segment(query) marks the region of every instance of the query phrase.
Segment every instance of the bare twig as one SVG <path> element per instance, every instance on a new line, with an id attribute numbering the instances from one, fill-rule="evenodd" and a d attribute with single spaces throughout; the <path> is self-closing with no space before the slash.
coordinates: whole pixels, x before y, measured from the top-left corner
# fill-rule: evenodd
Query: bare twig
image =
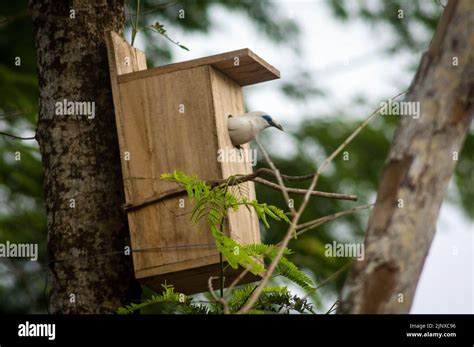
<path id="1" fill-rule="evenodd" d="M 212 187 L 225 183 L 229 185 L 235 185 L 249 181 L 251 181 L 268 186 L 274 189 L 281 190 L 280 186 L 272 182 L 259 178 L 262 175 L 276 175 L 272 170 L 265 168 L 261 168 L 250 174 L 246 175 L 236 175 L 234 179 L 229 182 L 229 178 L 207 181 L 206 183 Z M 178 187 L 158 194 L 156 194 L 139 202 L 124 204 L 123 209 L 128 212 L 136 210 L 155 203 L 162 200 L 177 196 L 185 195 L 188 192 L 183 187 Z M 345 194 L 317 191 L 313 191 L 310 195 L 328 198 L 356 201 L 358 197 L 355 195 Z M 311 175 L 301 176 L 293 176 L 281 175 L 282 178 L 289 181 L 303 181 L 315 177 L 312 173 Z M 289 193 L 304 194 L 308 190 L 296 188 L 286 188 Z"/>
<path id="2" fill-rule="evenodd" d="M 324 197 L 343 200 L 358 201 L 358 196 L 350 194 L 345 194 L 326 192 L 318 191 L 314 191 L 310 194 L 314 196 Z M 255 182 L 264 185 L 277 190 L 281 191 L 281 187 L 278 185 L 262 178 L 257 177 L 252 180 Z M 305 194 L 307 191 L 307 189 L 294 188 L 286 187 L 287 192 L 291 193 L 300 194 Z"/>
<path id="3" fill-rule="evenodd" d="M 226 300 L 223 297 L 219 298 L 214 292 L 212 281 L 216 279 L 219 279 L 219 277 L 214 276 L 210 276 L 208 280 L 208 285 L 211 295 L 215 301 L 221 303 L 223 306 L 224 310 L 224 314 L 228 314 L 230 313 L 228 304 Z"/>
<path id="4" fill-rule="evenodd" d="M 281 243 L 278 253 L 272 261 L 264 277 L 257 288 L 242 309 L 237 313 L 247 313 L 253 306 L 258 299 L 276 268 L 288 244 L 296 229 L 300 218 L 308 203 L 312 192 L 316 186 L 320 174 L 325 168 L 360 132 L 378 113 L 383 106 L 382 104 L 334 151 L 331 155 L 324 160 L 317 170 L 308 189 L 308 190 L 304 196 L 303 201 L 297 212 L 294 216 L 285 236 Z M 393 99 L 395 99 L 407 92 L 405 91 L 396 95 Z"/>
<path id="5" fill-rule="evenodd" d="M 349 261 L 340 268 L 326 278 L 322 281 L 317 286 L 313 288 L 314 292 L 313 293 L 317 291 L 319 289 L 323 287 L 329 283 L 333 280 L 337 278 L 344 270 L 348 268 L 351 263 L 350 261 Z M 303 298 L 303 299 L 307 299 L 312 293 L 307 293 Z"/>
<path id="6" fill-rule="evenodd" d="M 373 206 L 373 204 L 369 204 L 360 206 L 344 211 L 339 212 L 331 215 L 325 216 L 303 224 L 298 225 L 296 229 L 304 229 L 297 232 L 296 235 L 299 236 L 305 232 L 315 228 L 325 223 L 342 217 L 348 215 L 352 214 L 360 210 L 367 209 Z M 314 290 L 317 290 L 338 276 L 343 270 L 347 268 L 350 263 L 347 263 L 342 267 L 328 277 L 317 286 Z M 245 268 L 226 290 L 226 295 L 232 291 L 242 280 L 249 272 L 249 270 Z M 276 245 L 280 246 L 281 242 Z"/>
<path id="7" fill-rule="evenodd" d="M 313 289 L 316 291 L 329 283 L 340 275 L 344 270 L 348 268 L 351 263 L 350 261 L 344 265 L 329 276 L 325 279 L 317 286 Z"/>
<path id="8" fill-rule="evenodd" d="M 31 137 L 21 137 L 14 135 L 3 132 L 0 132 L 0 135 L 6 136 L 14 139 L 23 140 L 32 140 L 36 139 L 36 135 Z"/>
<path id="9" fill-rule="evenodd" d="M 10 117 L 15 117 L 22 114 L 22 112 L 17 110 L 18 111 L 15 111 L 11 113 L 2 115 L 1 117 L 0 115 L 0 119 L 2 119 Z"/>
<path id="10" fill-rule="evenodd" d="M 128 212 L 136 210 L 155 203 L 165 199 L 177 196 L 184 195 L 186 192 L 186 190 L 180 187 L 176 187 L 178 188 L 171 189 L 159 194 L 154 195 L 141 201 L 137 203 L 130 203 L 123 205 L 123 209 Z"/>
<path id="11" fill-rule="evenodd" d="M 325 223 L 339 218 L 345 216 L 349 215 L 361 210 L 367 209 L 373 206 L 375 204 L 366 204 L 368 205 L 363 205 L 339 212 L 319 218 L 302 224 L 297 225 L 296 229 L 300 231 L 296 232 L 298 236 L 309 230 L 313 229 L 320 225 Z"/>
<path id="12" fill-rule="evenodd" d="M 314 177 L 309 189 L 305 194 L 303 203 L 294 216 L 285 236 L 282 242 L 277 254 L 271 263 L 265 275 L 259 285 L 248 300 L 244 306 L 238 313 L 247 313 L 253 306 L 260 296 L 267 284 L 269 280 L 276 268 L 288 244 L 296 229 L 296 226 L 302 213 L 308 202 L 311 192 L 314 188 L 319 174 L 317 173 Z"/>
<path id="13" fill-rule="evenodd" d="M 229 292 L 230 294 L 234 288 L 238 285 L 249 272 L 249 270 L 248 269 L 244 269 L 239 275 L 231 284 L 227 289 L 226 292 L 226 296 Z"/>
<path id="14" fill-rule="evenodd" d="M 326 314 L 329 314 L 333 312 L 337 309 L 337 305 L 338 305 L 340 300 L 336 300 L 335 302 L 330 308 Z"/>
<path id="15" fill-rule="evenodd" d="M 281 175 L 279 170 L 278 170 L 266 151 L 258 138 L 259 137 L 255 137 L 255 140 L 260 148 L 260 149 L 263 154 L 265 159 L 271 168 L 274 173 L 278 183 L 279 188 L 281 191 L 285 200 L 285 205 L 287 205 L 292 213 L 296 213 L 296 211 L 294 207 L 290 202 L 290 198 L 288 192 L 288 190 L 284 183 Z"/>
<path id="16" fill-rule="evenodd" d="M 282 178 L 286 181 L 305 181 L 313 178 L 314 177 L 314 173 L 311 173 L 311 174 L 299 176 L 293 176 L 282 174 L 281 175 Z M 265 174 L 275 176 L 275 174 L 271 169 L 265 168 L 261 168 L 256 171 L 256 172 L 260 172 L 263 174 Z M 261 176 L 261 174 L 257 175 L 260 176 Z"/>

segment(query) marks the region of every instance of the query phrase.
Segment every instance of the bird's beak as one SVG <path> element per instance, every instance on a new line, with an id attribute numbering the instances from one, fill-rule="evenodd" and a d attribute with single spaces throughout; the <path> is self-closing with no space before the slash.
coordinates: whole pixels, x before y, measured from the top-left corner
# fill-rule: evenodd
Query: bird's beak
<path id="1" fill-rule="evenodd" d="M 275 127 L 282 131 L 284 131 L 284 128 L 281 126 L 283 125 L 277 124 L 276 123 Z"/>

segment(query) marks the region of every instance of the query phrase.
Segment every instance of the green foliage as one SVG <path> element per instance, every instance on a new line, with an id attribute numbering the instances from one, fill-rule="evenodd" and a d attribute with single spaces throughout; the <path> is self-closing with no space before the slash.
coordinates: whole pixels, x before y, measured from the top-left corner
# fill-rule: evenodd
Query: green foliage
<path id="1" fill-rule="evenodd" d="M 166 32 L 166 29 L 165 29 L 163 24 L 161 24 L 158 22 L 155 23 L 155 24 L 148 26 L 145 27 L 145 29 L 148 29 L 161 35 L 169 41 L 174 44 L 183 49 L 187 51 L 189 51 L 189 49 L 185 46 L 174 40 L 170 38 Z"/>
<path id="2" fill-rule="evenodd" d="M 258 274 L 263 273 L 265 269 L 263 264 L 259 260 L 255 258 L 243 247 L 238 243 L 232 239 L 226 236 L 222 231 L 211 225 L 211 232 L 214 238 L 218 250 L 226 260 L 232 268 L 237 269 L 239 265 L 247 269 L 254 274 Z"/>
<path id="3" fill-rule="evenodd" d="M 258 216 L 267 227 L 269 226 L 266 216 L 278 221 L 284 220 L 288 223 L 290 222 L 287 216 L 281 208 L 264 203 L 260 203 L 256 200 L 250 200 L 243 198 L 239 200 L 231 191 L 230 184 L 235 177 L 230 177 L 227 181 L 222 184 L 212 188 L 205 182 L 194 176 L 188 176 L 179 170 L 174 172 L 162 174 L 161 179 L 173 181 L 181 185 L 186 189 L 189 198 L 195 200 L 195 205 L 192 212 L 192 218 L 196 223 L 202 218 L 207 215 L 210 226 L 214 225 L 217 229 L 221 220 L 227 216 L 229 207 L 234 211 L 238 211 L 240 206 L 253 207 Z"/>
<path id="4" fill-rule="evenodd" d="M 165 38 L 172 43 L 185 50 L 189 51 L 189 49 L 183 45 L 169 37 L 163 24 L 157 22 L 152 25 L 147 25 L 143 27 L 139 27 L 140 9 L 140 0 L 137 0 L 136 7 L 136 11 L 135 20 L 132 18 L 130 21 L 130 25 L 132 26 L 131 45 L 133 46 L 137 34 L 143 29 L 147 29 L 151 31 L 159 34 Z"/>
<path id="5" fill-rule="evenodd" d="M 162 179 L 173 181 L 181 185 L 186 189 L 189 198 L 194 201 L 194 205 L 191 218 L 196 222 L 207 216 L 209 227 L 217 248 L 232 268 L 237 269 L 239 265 L 247 269 L 254 274 L 263 273 L 265 269 L 262 259 L 273 260 L 277 255 L 279 248 L 275 245 L 256 244 L 242 245 L 225 235 L 222 229 L 223 222 L 230 210 L 235 212 L 242 206 L 249 208 L 254 208 L 260 220 L 269 228 L 267 216 L 277 221 L 291 222 L 283 210 L 275 206 L 253 200 L 249 201 L 245 197 L 241 198 L 236 197 L 230 190 L 230 184 L 237 177 L 231 177 L 221 184 L 211 188 L 207 183 L 194 176 L 189 176 L 180 171 L 173 172 L 160 175 Z M 281 275 L 296 283 L 306 290 L 311 291 L 314 284 L 311 279 L 284 256 L 279 260 L 278 267 Z M 291 251 L 285 248 L 284 255 L 290 255 Z"/>
<path id="6" fill-rule="evenodd" d="M 159 313 L 168 314 L 174 313 L 191 314 L 206 314 L 210 312 L 206 306 L 198 305 L 192 303 L 192 298 L 185 296 L 184 294 L 175 292 L 173 286 L 164 284 L 162 285 L 164 290 L 161 295 L 155 295 L 139 304 L 132 303 L 128 305 L 121 307 L 117 310 L 117 314 L 130 314 L 143 309 L 152 305 L 158 308 Z"/>
<path id="7" fill-rule="evenodd" d="M 170 285 L 163 285 L 163 292 L 159 295 L 153 295 L 148 299 L 138 304 L 133 303 L 119 308 L 116 313 L 123 315 L 132 314 L 140 310 L 153 308 L 156 313 L 165 314 L 218 314 L 222 313 L 222 306 L 212 302 L 193 302 L 193 298 L 174 291 L 174 287 Z M 290 313 L 315 314 L 313 306 L 306 299 L 291 294 L 286 287 L 266 287 L 249 314 L 276 313 Z M 237 313 L 243 306 L 255 289 L 255 285 L 247 285 L 233 290 L 232 295 L 228 303 L 229 313 Z"/>
<path id="8" fill-rule="evenodd" d="M 311 304 L 305 299 L 291 294 L 286 287 L 268 287 L 263 289 L 262 295 L 259 298 L 251 311 L 249 311 L 250 314 L 273 313 L 291 313 L 292 311 L 300 313 L 309 313 L 314 314 L 315 312 Z M 234 290 L 232 294 L 232 299 L 228 301 L 230 312 L 238 312 L 244 305 L 255 289 L 255 285 L 249 285 Z"/>
<path id="9" fill-rule="evenodd" d="M 294 264 L 285 257 L 293 253 L 289 248 L 285 248 L 284 252 L 284 256 L 280 258 L 278 265 L 278 269 L 281 275 L 287 278 L 300 286 L 309 292 L 313 292 L 314 282 Z M 243 246 L 241 247 L 252 256 L 262 256 L 269 259 L 271 261 L 275 258 L 279 250 L 279 247 L 275 245 L 257 244 L 252 244 Z"/>

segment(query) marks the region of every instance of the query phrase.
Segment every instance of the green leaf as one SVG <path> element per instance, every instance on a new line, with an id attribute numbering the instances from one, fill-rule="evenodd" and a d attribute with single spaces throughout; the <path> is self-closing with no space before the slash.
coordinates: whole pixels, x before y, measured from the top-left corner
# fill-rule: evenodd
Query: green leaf
<path id="1" fill-rule="evenodd" d="M 162 286 L 164 290 L 161 295 L 154 295 L 150 298 L 139 304 L 132 303 L 118 308 L 116 312 L 119 314 L 130 314 L 136 311 L 152 305 L 161 305 L 161 309 L 165 312 L 200 313 L 206 313 L 208 310 L 200 306 L 194 306 L 191 304 L 192 298 L 190 298 L 181 293 L 174 292 L 174 286 L 163 284 Z"/>
<path id="2" fill-rule="evenodd" d="M 264 210 L 268 216 L 269 215 L 272 218 L 279 221 L 282 219 L 276 215 L 270 208 L 269 206 L 265 205 L 264 208 Z"/>
<path id="3" fill-rule="evenodd" d="M 271 205 L 269 205 L 268 208 L 281 219 L 282 219 L 288 223 L 289 225 L 291 222 L 288 217 L 286 213 L 281 209 L 275 206 Z"/>
<path id="4" fill-rule="evenodd" d="M 254 274 L 258 274 L 264 272 L 263 258 L 273 260 L 277 255 L 280 249 L 276 245 L 254 244 L 242 245 L 224 234 L 220 229 L 222 220 L 226 218 L 230 208 L 235 212 L 240 206 L 253 207 L 259 219 L 269 228 L 267 215 L 278 221 L 284 220 L 290 222 L 284 211 L 275 206 L 264 203 L 260 203 L 256 200 L 249 201 L 245 198 L 238 199 L 230 190 L 227 183 L 233 181 L 229 178 L 225 184 L 211 188 L 207 183 L 194 176 L 189 176 L 176 169 L 173 174 L 162 174 L 160 178 L 174 181 L 185 187 L 194 203 L 191 219 L 196 223 L 206 216 L 211 233 L 215 241 L 217 249 L 232 268 L 236 269 L 240 266 L 247 269 Z M 291 250 L 285 248 L 283 255 L 278 264 L 278 269 L 282 275 L 309 291 L 314 285 L 310 278 L 285 257 L 291 254 Z M 235 252 L 236 248 L 240 251 Z"/>
<path id="5" fill-rule="evenodd" d="M 293 263 L 283 256 L 278 263 L 278 268 L 281 274 L 285 277 L 289 279 L 303 288 L 309 292 L 314 292 L 314 284 L 312 280 Z"/>

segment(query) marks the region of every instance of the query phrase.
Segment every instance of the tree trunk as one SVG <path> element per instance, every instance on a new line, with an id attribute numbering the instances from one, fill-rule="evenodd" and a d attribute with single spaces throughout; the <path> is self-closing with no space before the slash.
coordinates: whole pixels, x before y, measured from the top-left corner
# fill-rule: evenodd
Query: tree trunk
<path id="1" fill-rule="evenodd" d="M 474 0 L 450 0 L 439 23 L 429 50 L 424 56 L 408 94 L 406 100 L 420 102 L 421 118 L 417 119 L 404 116 L 395 135 L 381 181 L 375 206 L 369 220 L 365 243 L 365 260 L 355 264 L 343 288 L 339 313 L 408 313 L 411 307 L 417 283 L 433 238 L 440 207 L 450 179 L 454 170 L 457 158 L 474 113 L 474 29 Z"/>
<path id="2" fill-rule="evenodd" d="M 30 2 L 37 53 L 40 94 L 37 135 L 45 171 L 44 184 L 48 226 L 48 249 L 52 287 L 49 310 L 53 313 L 102 313 L 111 312 L 130 300 L 134 282 L 130 256 L 109 253 L 123 250 L 128 243 L 128 226 L 126 217 L 121 208 L 123 201 L 123 189 L 119 154 L 104 35 L 105 29 L 122 32 L 124 24 L 124 1 L 67 1 L 39 0 Z M 73 102 L 95 102 L 95 117 L 77 108 L 74 115 L 62 115 L 56 103 L 65 100 Z"/>

